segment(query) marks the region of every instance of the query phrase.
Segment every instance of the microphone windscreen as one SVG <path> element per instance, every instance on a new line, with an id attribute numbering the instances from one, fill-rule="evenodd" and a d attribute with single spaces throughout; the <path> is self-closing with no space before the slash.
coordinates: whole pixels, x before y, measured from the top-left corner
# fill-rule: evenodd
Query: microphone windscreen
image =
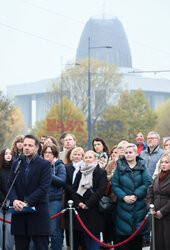
<path id="1" fill-rule="evenodd" d="M 21 160 L 25 160 L 25 155 L 23 154 L 21 154 L 18 159 Z"/>

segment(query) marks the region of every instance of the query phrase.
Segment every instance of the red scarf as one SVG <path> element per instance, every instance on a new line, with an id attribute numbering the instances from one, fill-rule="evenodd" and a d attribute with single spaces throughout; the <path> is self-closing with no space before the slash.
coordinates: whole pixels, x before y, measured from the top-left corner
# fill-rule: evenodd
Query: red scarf
<path id="1" fill-rule="evenodd" d="M 137 148 L 138 148 L 138 152 L 136 153 L 140 154 L 143 149 L 143 143 L 142 145 L 138 145 Z"/>

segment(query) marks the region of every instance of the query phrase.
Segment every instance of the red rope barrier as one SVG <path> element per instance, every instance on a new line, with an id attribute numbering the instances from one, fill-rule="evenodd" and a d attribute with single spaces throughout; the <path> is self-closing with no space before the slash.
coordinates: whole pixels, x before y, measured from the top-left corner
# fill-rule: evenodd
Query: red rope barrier
<path id="1" fill-rule="evenodd" d="M 123 245 L 127 243 L 139 232 L 146 222 L 146 219 L 148 215 L 147 215 L 142 223 L 138 229 L 127 239 L 122 242 L 118 243 L 114 245 L 109 245 L 103 242 L 102 242 L 91 233 L 84 224 L 80 217 L 75 209 L 74 209 L 76 216 L 79 222 L 85 231 L 95 240 L 100 244 L 104 246 L 109 248 L 113 248 Z M 67 210 L 65 209 L 63 210 L 57 214 L 51 217 L 50 219 L 53 219 L 59 216 L 65 212 Z M 4 221 L 7 223 L 11 223 L 11 221 L 7 220 Z M 0 221 L 3 221 L 3 218 L 0 218 Z"/>
<path id="2" fill-rule="evenodd" d="M 59 213 L 55 215 L 50 218 L 51 220 L 61 215 L 63 212 L 62 211 L 60 212 Z"/>
<path id="3" fill-rule="evenodd" d="M 67 210 L 65 209 L 63 210 L 57 214 L 52 216 L 50 219 L 52 220 L 53 219 L 59 216 L 65 212 Z M 5 222 L 11 224 L 11 221 L 7 220 L 5 220 Z M 3 221 L 3 218 L 0 218 L 0 221 Z"/>
<path id="4" fill-rule="evenodd" d="M 95 240 L 100 244 L 104 246 L 109 248 L 113 248 L 123 245 L 127 243 L 131 240 L 132 240 L 133 236 L 134 238 L 138 232 L 139 232 L 146 222 L 146 218 L 148 217 L 145 217 L 144 221 L 142 223 L 136 231 L 127 239 L 121 242 L 114 245 L 109 245 L 103 242 L 102 242 L 91 233 L 84 224 L 76 210 L 74 210 L 77 218 L 79 222 L 85 231 Z"/>
<path id="5" fill-rule="evenodd" d="M 11 224 L 11 221 L 5 220 L 5 222 Z M 3 221 L 3 218 L 0 218 L 0 221 Z"/>

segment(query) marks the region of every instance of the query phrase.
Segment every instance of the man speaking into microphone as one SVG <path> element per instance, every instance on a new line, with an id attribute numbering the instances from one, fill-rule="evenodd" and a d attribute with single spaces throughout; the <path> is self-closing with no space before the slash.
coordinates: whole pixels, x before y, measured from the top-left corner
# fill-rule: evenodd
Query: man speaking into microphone
<path id="1" fill-rule="evenodd" d="M 9 178 L 8 187 L 10 187 L 14 178 L 19 170 L 18 176 L 16 180 L 9 196 L 11 202 L 14 208 L 19 213 L 13 213 L 11 223 L 11 232 L 14 236 L 15 240 L 15 246 L 16 250 L 28 250 L 30 241 L 32 239 L 34 243 L 37 250 L 48 250 L 48 237 L 50 233 L 50 221 L 48 205 L 48 189 L 50 185 L 51 181 L 51 167 L 50 162 L 43 159 L 37 154 L 39 142 L 38 142 L 37 138 L 32 135 L 26 135 L 24 138 L 23 147 L 23 151 L 25 158 L 21 158 L 21 162 L 19 165 L 17 161 L 15 161 L 12 166 Z M 36 212 L 30 213 L 23 213 L 22 211 L 25 206 L 35 207 Z"/>

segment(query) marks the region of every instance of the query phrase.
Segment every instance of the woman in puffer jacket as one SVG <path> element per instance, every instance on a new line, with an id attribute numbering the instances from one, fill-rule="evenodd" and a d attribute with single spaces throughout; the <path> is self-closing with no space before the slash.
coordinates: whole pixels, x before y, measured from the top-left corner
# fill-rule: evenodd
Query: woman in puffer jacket
<path id="1" fill-rule="evenodd" d="M 137 148 L 135 144 L 128 143 L 125 149 L 125 156 L 121 158 L 117 161 L 117 167 L 112 178 L 112 188 L 113 192 L 117 195 L 117 205 L 116 228 L 116 243 L 120 242 L 130 237 L 137 229 L 143 221 L 147 213 L 147 208 L 144 199 L 147 193 L 147 189 L 152 182 L 152 179 L 143 159 L 137 156 Z M 145 224 L 141 231 L 128 243 L 121 247 L 117 247 L 116 250 L 142 250 L 143 236 L 149 224 Z"/>
<path id="2" fill-rule="evenodd" d="M 66 172 L 65 167 L 62 161 L 58 159 L 59 154 L 59 150 L 55 144 L 45 144 L 42 150 L 42 157 L 47 160 L 51 163 L 52 173 L 52 181 L 50 186 L 49 195 L 49 208 L 50 216 L 52 216 L 58 213 L 62 210 L 62 189 L 65 184 L 66 178 Z M 51 233 L 51 250 L 61 250 L 62 248 L 62 237 L 60 225 L 60 217 L 58 217 L 50 221 Z"/>

